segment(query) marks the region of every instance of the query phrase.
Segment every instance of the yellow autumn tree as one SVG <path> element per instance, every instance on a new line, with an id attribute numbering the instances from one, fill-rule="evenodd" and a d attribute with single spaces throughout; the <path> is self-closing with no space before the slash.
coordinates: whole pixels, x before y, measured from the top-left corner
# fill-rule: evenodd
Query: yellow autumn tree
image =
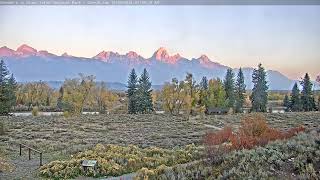
<path id="1" fill-rule="evenodd" d="M 63 87 L 63 96 L 62 100 L 63 106 L 63 110 L 67 112 L 68 114 L 73 115 L 80 115 L 83 111 L 84 106 L 87 101 L 90 94 L 90 93 L 95 86 L 94 76 L 86 76 L 82 74 L 79 74 L 79 78 L 70 79 L 66 79 L 63 84 L 62 89 Z"/>
<path id="2" fill-rule="evenodd" d="M 206 103 L 206 105 L 208 108 L 219 107 L 226 107 L 227 104 L 226 99 L 226 93 L 223 87 L 221 80 L 217 79 L 211 79 L 210 81 L 209 79 L 208 95 L 208 99 Z"/>
<path id="3" fill-rule="evenodd" d="M 100 83 L 92 89 L 92 94 L 94 105 L 99 112 L 101 113 L 105 113 L 107 111 L 105 110 L 111 109 L 115 102 L 119 100 L 119 98 L 117 94 L 112 92 L 107 89 L 106 84 L 105 82 L 102 82 Z"/>
<path id="4" fill-rule="evenodd" d="M 199 90 L 199 86 L 196 82 L 191 73 L 187 73 L 187 74 L 184 81 L 185 83 L 184 89 L 186 92 L 186 97 L 184 108 L 185 113 L 189 116 L 189 115 L 199 111 L 200 105 L 199 107 L 198 102 L 200 97 Z"/>
<path id="5" fill-rule="evenodd" d="M 32 106 L 51 106 L 53 101 L 56 101 L 53 99 L 57 97 L 55 96 L 54 95 L 54 91 L 47 83 L 40 81 L 38 82 L 32 82 L 24 84 L 19 85 L 16 92 L 16 98 L 17 104 L 24 105 L 28 106 L 30 110 Z"/>
<path id="6" fill-rule="evenodd" d="M 174 114 L 180 114 L 181 109 L 182 110 L 187 111 L 189 112 L 191 108 L 191 98 L 186 87 L 186 85 L 184 81 L 180 81 L 180 82 L 175 78 L 173 78 L 171 82 L 172 83 L 166 83 L 162 89 L 161 94 L 161 98 L 164 110 L 169 113 L 173 115 Z"/>

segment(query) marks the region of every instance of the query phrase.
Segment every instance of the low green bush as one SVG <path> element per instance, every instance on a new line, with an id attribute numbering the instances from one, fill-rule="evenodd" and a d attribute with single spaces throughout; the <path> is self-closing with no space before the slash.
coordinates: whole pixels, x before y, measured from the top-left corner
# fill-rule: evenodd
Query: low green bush
<path id="1" fill-rule="evenodd" d="M 96 176 L 118 176 L 124 174 L 135 172 L 143 168 L 154 169 L 164 166 L 172 166 L 193 161 L 202 158 L 204 148 L 193 145 L 188 145 L 183 148 L 178 148 L 171 150 L 154 147 L 151 147 L 143 149 L 133 145 L 130 145 L 126 147 L 115 145 L 103 145 L 99 144 L 94 148 L 77 154 L 67 161 L 54 161 L 41 167 L 40 174 L 45 177 L 61 179 L 66 178 L 73 178 L 79 175 L 85 175 L 81 168 L 81 160 L 97 160 L 98 164 L 97 172 Z"/>

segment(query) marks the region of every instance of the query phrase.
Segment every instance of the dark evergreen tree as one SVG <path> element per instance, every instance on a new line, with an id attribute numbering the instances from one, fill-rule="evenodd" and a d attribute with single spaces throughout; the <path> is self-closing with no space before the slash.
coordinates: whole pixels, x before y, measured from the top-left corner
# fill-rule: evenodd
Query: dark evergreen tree
<path id="1" fill-rule="evenodd" d="M 301 99 L 302 107 L 304 111 L 310 111 L 315 110 L 315 102 L 313 98 L 312 87 L 313 85 L 308 74 L 309 73 L 306 73 L 304 78 L 300 83 L 302 87 L 301 95 Z"/>
<path id="2" fill-rule="evenodd" d="M 16 99 L 15 93 L 17 85 L 17 84 L 12 74 L 10 77 L 10 74 L 3 60 L 1 60 L 0 63 L 0 115 L 7 115 L 10 111 L 11 107 L 15 105 Z"/>
<path id="3" fill-rule="evenodd" d="M 208 88 L 208 80 L 206 76 L 203 76 L 201 81 L 200 84 L 201 89 L 203 89 L 207 90 Z"/>
<path id="4" fill-rule="evenodd" d="M 232 70 L 233 69 L 228 69 L 224 80 L 224 88 L 226 93 L 227 107 L 232 108 L 234 107 L 235 101 L 235 89 L 234 78 L 234 74 Z"/>
<path id="5" fill-rule="evenodd" d="M 295 112 L 300 111 L 302 110 L 302 106 L 300 96 L 300 91 L 298 87 L 297 83 L 295 83 L 292 89 L 290 101 L 290 110 Z"/>
<path id="6" fill-rule="evenodd" d="M 318 97 L 318 104 L 317 102 L 318 106 L 318 108 L 317 106 L 319 112 L 320 110 L 320 94 Z M 320 76 L 319 75 L 319 77 L 320 77 Z"/>
<path id="7" fill-rule="evenodd" d="M 9 106 L 11 107 L 16 105 L 16 101 L 17 99 L 16 97 L 17 83 L 13 75 L 12 73 L 8 81 L 8 86 L 9 90 L 8 92 Z"/>
<path id="8" fill-rule="evenodd" d="M 235 108 L 235 112 L 238 113 L 242 113 L 243 111 L 243 106 L 245 101 L 246 95 L 246 86 L 244 82 L 244 76 L 241 68 L 240 67 L 237 77 L 237 79 L 235 87 L 235 101 L 236 99 Z"/>
<path id="9" fill-rule="evenodd" d="M 313 111 L 316 111 L 317 109 L 317 108 L 316 102 L 314 96 L 312 96 L 311 103 L 313 107 Z"/>
<path id="10" fill-rule="evenodd" d="M 152 87 L 150 80 L 149 75 L 146 69 L 144 69 L 139 79 L 137 91 L 137 112 L 142 113 L 149 113 L 153 111 L 152 92 L 151 86 Z"/>
<path id="11" fill-rule="evenodd" d="M 137 89 L 137 76 L 135 70 L 136 69 L 132 69 L 129 75 L 128 83 L 127 88 L 128 106 L 128 113 L 131 114 L 136 114 L 137 112 L 137 99 L 136 95 Z"/>
<path id="12" fill-rule="evenodd" d="M 320 95 L 318 95 L 317 106 L 318 111 L 320 111 Z M 318 75 L 316 79 L 316 82 L 320 84 L 320 75 Z"/>
<path id="13" fill-rule="evenodd" d="M 251 96 L 250 97 L 252 104 L 252 111 L 257 112 L 266 112 L 267 110 L 267 102 L 268 92 L 267 94 L 268 87 L 266 79 L 266 74 L 265 70 L 260 63 L 258 66 L 258 69 L 254 69 L 252 76 L 252 81 L 254 85 Z"/>
<path id="14" fill-rule="evenodd" d="M 63 96 L 64 92 L 63 87 L 62 85 L 59 90 L 59 96 L 57 100 L 57 106 L 59 110 L 63 110 Z"/>
<path id="15" fill-rule="evenodd" d="M 207 98 L 208 94 L 208 80 L 206 76 L 203 76 L 201 81 L 200 83 L 200 87 L 199 102 L 198 104 L 202 106 L 204 106 L 206 104 L 208 97 Z"/>
<path id="16" fill-rule="evenodd" d="M 290 101 L 288 96 L 286 93 L 284 100 L 283 101 L 283 105 L 286 109 L 285 110 L 286 112 L 290 111 Z"/>

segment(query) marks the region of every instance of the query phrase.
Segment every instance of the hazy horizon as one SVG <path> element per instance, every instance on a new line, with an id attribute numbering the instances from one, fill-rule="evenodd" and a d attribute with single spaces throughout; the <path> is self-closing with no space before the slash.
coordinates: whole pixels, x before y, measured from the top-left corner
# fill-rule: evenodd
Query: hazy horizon
<path id="1" fill-rule="evenodd" d="M 134 51 L 146 58 L 150 57 L 159 47 L 165 47 L 171 56 L 177 53 L 189 59 L 198 57 L 205 53 L 213 61 L 235 68 L 244 67 L 255 67 L 261 62 L 267 69 L 279 71 L 292 79 L 299 79 L 308 71 L 313 80 L 320 72 L 320 53 L 318 49 L 320 45 L 320 25 L 318 21 L 320 17 L 320 6 L 137 6 L 28 6 L 0 6 L 0 45 L 15 49 L 22 44 L 27 44 L 39 50 L 47 50 L 55 54 L 60 55 L 65 52 L 74 56 L 87 57 L 93 57 L 103 50 L 118 52 L 123 55 L 129 51 Z"/>

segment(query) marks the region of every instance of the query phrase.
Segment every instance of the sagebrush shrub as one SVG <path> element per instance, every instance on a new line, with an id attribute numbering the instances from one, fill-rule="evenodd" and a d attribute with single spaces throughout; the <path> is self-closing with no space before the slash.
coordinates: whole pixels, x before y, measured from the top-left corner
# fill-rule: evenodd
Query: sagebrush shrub
<path id="1" fill-rule="evenodd" d="M 0 135 L 4 135 L 5 134 L 5 130 L 4 123 L 2 122 L 0 122 Z"/>
<path id="2" fill-rule="evenodd" d="M 318 165 L 320 161 L 320 153 L 319 149 L 320 141 L 320 134 L 314 131 L 307 134 L 302 133 L 288 140 L 280 141 L 275 141 L 266 145 L 265 147 L 260 147 L 248 150 L 246 149 L 236 151 L 226 154 L 222 163 L 213 164 L 209 164 L 202 161 L 199 161 L 185 165 L 178 165 L 171 167 L 161 168 L 153 170 L 144 169 L 137 172 L 136 179 L 319 179 L 320 175 L 320 166 Z M 301 128 L 292 128 L 296 130 Z M 292 168 L 288 168 L 288 166 L 293 166 Z"/>
<path id="3" fill-rule="evenodd" d="M 64 111 L 63 114 L 64 117 L 67 118 L 71 117 L 71 113 L 70 115 L 69 111 Z"/>
<path id="4" fill-rule="evenodd" d="M 33 107 L 32 110 L 32 115 L 34 116 L 38 116 L 39 114 L 39 109 L 36 105 L 36 107 Z"/>

